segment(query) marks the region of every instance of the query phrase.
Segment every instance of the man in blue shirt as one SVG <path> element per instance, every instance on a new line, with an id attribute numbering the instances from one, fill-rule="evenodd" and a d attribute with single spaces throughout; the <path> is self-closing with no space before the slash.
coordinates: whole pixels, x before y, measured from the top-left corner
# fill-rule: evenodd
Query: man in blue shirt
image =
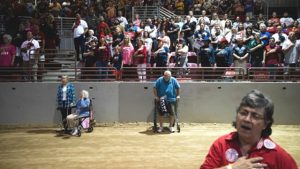
<path id="1" fill-rule="evenodd" d="M 177 80 L 173 77 L 172 77 L 171 73 L 169 70 L 165 71 L 163 76 L 157 79 L 154 85 L 154 90 L 153 90 L 156 102 L 156 104 L 161 106 L 160 104 L 164 99 L 166 104 L 170 106 L 165 106 L 170 108 L 169 113 L 169 126 L 170 132 L 174 132 L 175 130 L 173 126 L 174 122 L 174 112 L 177 111 L 177 106 L 176 108 L 177 100 L 181 97 L 179 96 L 180 90 L 180 86 Z M 158 130 L 159 133 L 163 131 L 163 121 L 164 111 L 161 110 L 163 109 L 158 108 L 159 116 L 159 120 L 160 126 Z"/>

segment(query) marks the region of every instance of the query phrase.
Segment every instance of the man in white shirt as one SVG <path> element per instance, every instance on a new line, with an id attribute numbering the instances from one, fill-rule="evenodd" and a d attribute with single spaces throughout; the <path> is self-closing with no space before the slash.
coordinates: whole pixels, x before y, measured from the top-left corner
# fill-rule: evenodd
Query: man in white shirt
<path id="1" fill-rule="evenodd" d="M 296 37 L 295 32 L 290 32 L 288 36 L 288 40 L 284 41 L 284 42 L 282 45 L 282 50 L 284 54 L 284 63 L 286 67 L 285 73 L 283 74 L 289 74 L 289 71 L 291 67 L 296 67 L 297 63 L 299 62 L 300 48 L 300 40 L 297 40 Z"/>
<path id="2" fill-rule="evenodd" d="M 283 45 L 284 41 L 288 40 L 288 36 L 284 33 L 283 34 L 282 27 L 283 26 L 277 26 L 277 33 L 273 34 L 272 36 L 275 40 L 276 43 L 281 46 Z"/>
<path id="3" fill-rule="evenodd" d="M 81 57 L 83 57 L 84 50 L 85 46 L 85 35 L 88 30 L 88 26 L 86 22 L 87 21 L 82 20 L 80 14 L 76 14 L 76 19 L 72 27 L 74 40 L 74 44 L 76 52 L 76 55 L 77 61 L 83 61 L 83 58 L 80 58 L 79 54 L 81 54 Z"/>
<path id="4" fill-rule="evenodd" d="M 153 24 L 151 19 L 149 19 L 151 18 L 147 19 L 147 24 L 145 26 L 144 31 L 149 33 L 149 35 L 152 40 L 152 50 L 156 51 L 158 48 L 157 33 L 157 28 L 155 24 Z"/>
<path id="5" fill-rule="evenodd" d="M 33 39 L 33 35 L 31 31 L 28 31 L 27 34 L 27 40 L 22 43 L 21 48 L 21 53 L 23 60 L 23 66 L 25 74 L 26 74 L 24 78 L 26 80 L 32 80 L 32 70 L 31 72 L 32 67 L 30 63 L 31 58 L 33 60 L 34 60 L 36 56 L 36 55 L 39 51 L 40 47 L 39 43 L 37 40 Z"/>
<path id="6" fill-rule="evenodd" d="M 122 15 L 122 11 L 118 11 L 118 17 L 117 18 L 120 23 L 120 24 L 124 29 L 128 24 L 128 23 L 127 19 L 123 16 Z"/>

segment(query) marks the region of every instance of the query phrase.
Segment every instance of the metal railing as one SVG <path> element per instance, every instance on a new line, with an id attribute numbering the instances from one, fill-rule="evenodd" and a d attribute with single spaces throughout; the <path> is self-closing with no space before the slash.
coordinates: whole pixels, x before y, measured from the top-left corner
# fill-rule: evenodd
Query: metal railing
<path id="1" fill-rule="evenodd" d="M 119 71 L 112 67 L 82 67 L 79 62 L 77 65 L 67 67 L 60 65 L 62 66 L 46 66 L 42 69 L 39 67 L 35 67 L 31 64 L 31 69 L 27 70 L 21 67 L 5 68 L 0 68 L 0 82 L 40 82 L 59 81 L 62 75 L 68 75 L 72 81 L 87 81 L 91 82 L 102 81 L 153 81 L 163 75 L 164 70 L 171 70 L 172 74 L 180 81 L 190 81 L 221 82 L 239 82 L 243 81 L 256 82 L 300 82 L 300 67 L 287 69 L 285 68 L 249 68 L 247 74 L 243 68 L 237 67 L 224 68 L 216 67 L 189 67 L 185 68 L 175 67 L 147 67 L 143 68 L 137 67 L 124 67 Z M 288 70 L 288 74 L 284 73 Z"/>

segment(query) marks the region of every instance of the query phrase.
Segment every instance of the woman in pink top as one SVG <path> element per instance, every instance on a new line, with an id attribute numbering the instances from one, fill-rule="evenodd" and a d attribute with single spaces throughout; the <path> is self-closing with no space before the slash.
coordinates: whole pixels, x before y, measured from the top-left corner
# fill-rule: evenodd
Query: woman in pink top
<path id="1" fill-rule="evenodd" d="M 6 34 L 4 34 L 3 37 L 4 44 L 1 44 L 0 47 L 0 67 L 13 67 L 14 63 L 14 61 L 16 54 L 16 48 L 15 46 L 11 44 L 12 38 L 10 35 Z"/>
<path id="2" fill-rule="evenodd" d="M 135 52 L 133 56 L 134 58 L 134 64 L 137 68 L 137 72 L 139 80 L 141 81 L 145 81 L 146 80 L 146 76 L 147 58 L 147 48 L 144 44 L 144 40 L 140 38 L 138 38 L 137 41 L 138 45 L 138 49 Z"/>
<path id="3" fill-rule="evenodd" d="M 132 44 L 131 43 L 129 36 L 125 36 L 122 47 L 121 46 L 121 51 L 123 59 L 123 63 L 124 67 L 126 67 L 131 66 L 132 62 L 132 57 L 134 52 L 134 48 Z"/>

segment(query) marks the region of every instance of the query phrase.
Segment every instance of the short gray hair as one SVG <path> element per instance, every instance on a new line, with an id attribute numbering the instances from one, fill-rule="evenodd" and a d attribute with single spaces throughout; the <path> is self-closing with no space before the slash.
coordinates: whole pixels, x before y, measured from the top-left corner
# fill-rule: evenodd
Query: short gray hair
<path id="1" fill-rule="evenodd" d="M 164 75 L 168 75 L 171 76 L 172 74 L 170 70 L 166 70 L 164 73 Z"/>
<path id="2" fill-rule="evenodd" d="M 81 93 L 82 93 L 82 97 L 85 98 L 89 98 L 89 92 L 86 90 L 82 90 Z"/>
<path id="3" fill-rule="evenodd" d="M 9 40 L 10 43 L 12 40 L 12 36 L 8 34 L 4 34 L 3 36 L 3 40 L 5 38 Z"/>

